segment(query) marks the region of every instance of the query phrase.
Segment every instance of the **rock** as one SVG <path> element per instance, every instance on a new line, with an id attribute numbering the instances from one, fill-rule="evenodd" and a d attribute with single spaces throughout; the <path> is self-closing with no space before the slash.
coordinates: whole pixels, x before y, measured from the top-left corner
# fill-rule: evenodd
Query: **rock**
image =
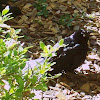
<path id="1" fill-rule="evenodd" d="M 66 100 L 66 96 L 61 92 L 60 92 L 56 94 L 56 97 L 60 100 Z"/>

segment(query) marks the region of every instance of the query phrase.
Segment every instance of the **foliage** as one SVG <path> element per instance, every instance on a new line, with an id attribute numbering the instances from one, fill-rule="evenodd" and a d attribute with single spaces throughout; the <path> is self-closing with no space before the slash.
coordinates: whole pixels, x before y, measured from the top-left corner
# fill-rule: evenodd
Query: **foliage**
<path id="1" fill-rule="evenodd" d="M 5 9 L 2 11 L 2 13 L 0 13 L 0 23 L 4 23 L 5 21 L 7 21 L 13 18 L 11 17 L 10 16 L 12 13 L 8 13 L 9 12 L 9 6 L 6 6 Z M 8 14 L 7 14 L 8 13 Z"/>
<path id="2" fill-rule="evenodd" d="M 56 56 L 55 51 L 59 49 L 63 44 L 63 40 L 62 39 L 59 43 L 59 47 L 55 48 L 54 48 L 50 45 L 46 46 L 43 42 L 40 42 L 40 46 L 43 51 L 44 52 L 40 55 L 43 57 L 44 57 L 44 61 L 41 65 L 40 63 L 32 69 L 28 69 L 24 74 L 23 71 L 24 66 L 25 68 L 26 62 L 28 60 L 25 56 L 25 54 L 30 47 L 23 48 L 23 42 L 21 45 L 20 41 L 18 41 L 19 36 L 16 34 L 19 34 L 20 30 L 20 29 L 15 30 L 15 29 L 10 27 L 9 25 L 3 23 L 6 21 L 10 19 L 11 19 L 9 15 L 11 14 L 7 14 L 9 11 L 9 7 L 7 6 L 2 12 L 1 16 L 0 17 L 0 30 L 2 34 L 0 41 L 0 100 L 15 100 L 30 99 L 35 96 L 34 91 L 32 93 L 32 90 L 43 90 L 43 91 L 47 90 L 47 86 L 46 84 L 51 77 L 47 77 L 47 71 L 49 71 L 50 70 L 52 65 L 55 64 L 54 62 L 50 63 L 49 60 L 52 56 Z"/>
<path id="3" fill-rule="evenodd" d="M 38 14 L 36 15 L 41 16 L 48 17 L 48 13 L 47 6 L 48 6 L 46 2 L 46 0 L 36 0 L 36 3 L 33 5 L 37 8 Z"/>
<path id="4" fill-rule="evenodd" d="M 76 15 L 76 13 L 73 17 L 69 14 L 64 14 L 66 15 L 61 16 L 59 20 L 59 24 L 61 24 L 61 25 L 69 27 L 72 26 L 72 21 L 75 19 Z"/>

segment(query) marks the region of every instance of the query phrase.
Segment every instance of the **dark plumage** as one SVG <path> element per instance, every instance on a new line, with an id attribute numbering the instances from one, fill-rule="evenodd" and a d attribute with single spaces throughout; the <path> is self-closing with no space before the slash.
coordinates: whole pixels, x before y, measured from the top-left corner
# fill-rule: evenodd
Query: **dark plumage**
<path id="1" fill-rule="evenodd" d="M 71 36 L 67 37 L 64 38 L 64 44 L 67 46 L 59 48 L 59 50 L 57 52 L 57 56 L 54 57 L 50 59 L 50 62 L 56 62 L 56 64 L 50 67 L 54 68 L 52 69 L 54 70 L 47 72 L 53 75 L 56 74 L 57 74 L 63 71 L 68 72 L 74 72 L 74 69 L 81 65 L 84 61 L 86 58 L 87 53 L 88 49 L 88 44 L 87 44 L 89 36 L 88 32 L 87 32 L 83 30 L 79 30 L 79 31 L 74 32 Z M 37 65 L 37 63 L 41 63 L 41 65 L 44 61 L 44 58 L 39 58 L 35 60 L 28 61 L 24 69 L 25 70 L 29 67 L 33 68 L 33 67 Z M 57 47 L 59 45 L 58 43 L 53 47 Z M 29 65 L 31 66 L 28 66 Z"/>
<path id="2" fill-rule="evenodd" d="M 61 48 L 57 51 L 57 56 L 54 57 L 50 60 L 56 62 L 56 64 L 51 67 L 54 69 L 54 70 L 50 72 L 49 73 L 53 74 L 51 75 L 56 74 L 62 71 L 69 72 L 74 72 L 74 69 L 81 65 L 84 61 L 86 58 L 87 53 L 88 49 L 88 44 L 87 44 L 89 37 L 89 36 L 88 32 L 87 32 L 83 30 L 79 30 L 79 31 L 74 32 L 71 36 L 67 37 L 64 38 L 64 44 L 66 44 L 66 46 Z M 55 46 L 57 46 L 56 44 Z"/>

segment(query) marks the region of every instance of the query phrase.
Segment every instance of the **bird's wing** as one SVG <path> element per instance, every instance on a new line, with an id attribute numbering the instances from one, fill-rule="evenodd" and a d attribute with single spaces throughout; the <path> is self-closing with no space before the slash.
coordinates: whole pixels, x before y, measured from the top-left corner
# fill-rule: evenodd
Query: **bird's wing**
<path id="1" fill-rule="evenodd" d="M 74 54 L 77 51 L 77 49 L 80 49 L 80 44 L 73 44 L 73 46 L 69 44 L 69 45 L 67 45 L 66 47 L 61 47 L 61 48 L 59 48 L 59 50 L 56 52 L 57 53 L 57 56 L 53 57 L 53 58 L 51 58 L 51 63 L 52 61 L 55 61 L 59 59 L 62 59 L 62 57 L 66 56 L 66 55 L 69 55 L 73 53 Z M 59 61 L 61 61 L 59 60 Z"/>
<path id="2" fill-rule="evenodd" d="M 72 46 L 68 45 L 67 47 L 62 48 L 61 52 L 60 49 L 57 51 L 58 56 L 65 56 L 68 52 L 69 54 L 69 51 L 73 53 L 74 52 L 78 49 L 80 48 L 80 44 L 75 44 Z"/>

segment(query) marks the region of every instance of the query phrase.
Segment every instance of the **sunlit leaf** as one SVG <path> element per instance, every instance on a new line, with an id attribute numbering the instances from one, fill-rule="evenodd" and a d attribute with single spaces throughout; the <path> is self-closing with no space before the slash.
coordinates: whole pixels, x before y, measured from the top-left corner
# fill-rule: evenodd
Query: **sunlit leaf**
<path id="1" fill-rule="evenodd" d="M 59 42 L 60 47 L 62 44 L 63 46 L 64 40 L 64 39 L 61 39 Z"/>
<path id="2" fill-rule="evenodd" d="M 6 6 L 4 10 L 2 12 L 2 16 L 8 13 L 9 11 L 9 6 Z"/>
<path id="3" fill-rule="evenodd" d="M 45 46 L 45 45 L 41 40 L 40 42 L 40 47 L 43 51 Z"/>
<path id="4" fill-rule="evenodd" d="M 15 32 L 17 34 L 19 34 L 21 31 L 21 29 L 16 29 Z"/>
<path id="5" fill-rule="evenodd" d="M 48 48 L 45 46 L 43 51 L 46 53 L 48 53 Z"/>

